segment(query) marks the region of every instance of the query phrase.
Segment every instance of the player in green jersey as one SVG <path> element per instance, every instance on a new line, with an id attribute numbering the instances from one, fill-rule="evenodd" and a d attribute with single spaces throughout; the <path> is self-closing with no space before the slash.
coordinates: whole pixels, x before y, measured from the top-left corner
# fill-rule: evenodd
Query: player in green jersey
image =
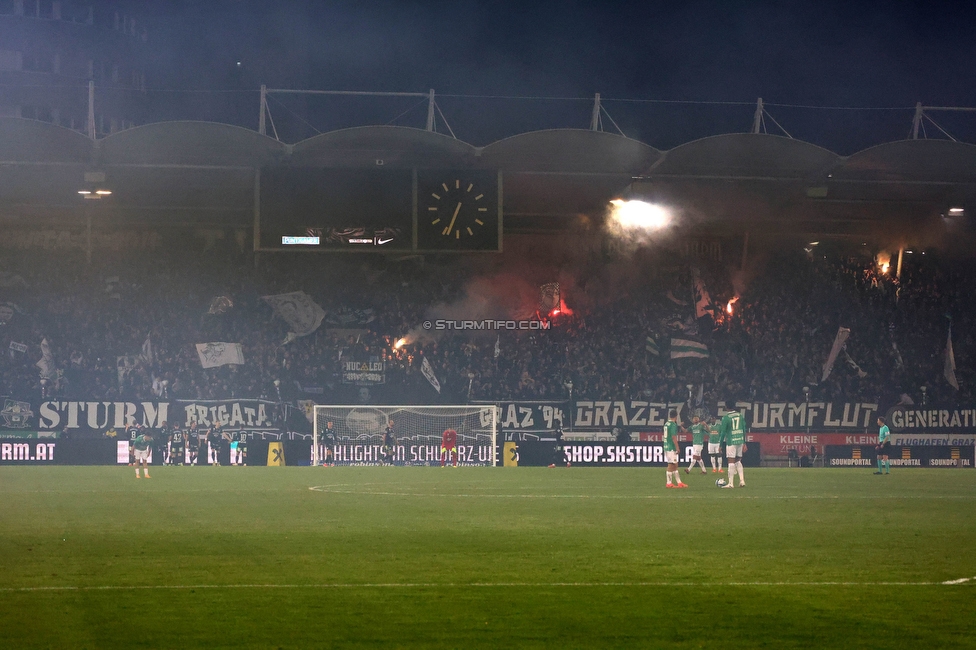
<path id="1" fill-rule="evenodd" d="M 700 465 L 702 474 L 707 474 L 701 455 L 704 444 L 704 437 L 706 430 L 706 425 L 698 416 L 694 416 L 692 422 L 690 429 L 692 436 L 693 457 L 689 466 L 685 469 L 685 473 L 689 474 L 691 470 L 696 464 Z"/>
<path id="2" fill-rule="evenodd" d="M 677 433 L 678 429 L 677 418 L 677 412 L 674 408 L 669 411 L 668 421 L 665 424 L 663 430 L 663 442 L 665 461 L 667 464 L 667 481 L 666 488 L 685 488 L 688 486 L 682 482 L 679 477 L 678 460 L 678 450 Z"/>
<path id="3" fill-rule="evenodd" d="M 152 441 L 152 433 L 148 430 L 142 430 L 132 442 L 134 448 L 135 468 L 136 477 L 140 479 L 139 466 L 141 462 L 145 478 L 151 478 L 148 472 L 147 462 L 149 458 Z"/>
<path id="4" fill-rule="evenodd" d="M 879 417 L 877 421 L 879 428 L 878 445 L 876 449 L 878 453 L 877 460 L 878 471 L 875 472 L 876 475 L 886 474 L 890 474 L 890 462 L 889 457 L 891 445 L 890 438 L 890 431 L 887 425 L 884 417 Z M 882 472 L 883 464 L 885 472 Z"/>
<path id="5" fill-rule="evenodd" d="M 738 474 L 740 487 L 745 487 L 742 460 L 742 454 L 746 449 L 744 416 L 736 408 L 735 401 L 729 400 L 726 404 L 727 413 L 723 415 L 720 430 L 722 439 L 726 445 L 726 452 L 728 459 L 728 482 L 725 488 L 733 489 L 735 474 Z"/>
<path id="6" fill-rule="evenodd" d="M 723 460 L 721 454 L 721 440 L 720 425 L 717 419 L 713 418 L 708 428 L 709 441 L 708 442 L 708 451 L 712 466 L 712 473 L 721 473 L 725 470 L 722 469 Z"/>

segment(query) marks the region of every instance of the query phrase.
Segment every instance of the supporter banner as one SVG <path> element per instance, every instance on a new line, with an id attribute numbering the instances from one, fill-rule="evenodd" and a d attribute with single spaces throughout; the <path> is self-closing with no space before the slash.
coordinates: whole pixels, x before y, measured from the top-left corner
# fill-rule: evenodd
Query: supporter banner
<path id="1" fill-rule="evenodd" d="M 386 380 L 385 373 L 385 361 L 381 358 L 377 356 L 372 356 L 367 360 L 363 361 L 351 360 L 346 360 L 342 361 L 342 383 L 363 386 L 367 386 L 384 384 Z"/>
<path id="2" fill-rule="evenodd" d="M 280 425 L 278 421 L 278 406 L 275 402 L 249 399 L 239 400 L 199 400 L 195 401 L 179 400 L 174 402 L 171 408 L 172 422 L 183 427 L 188 427 L 196 423 L 200 429 L 219 423 L 226 432 L 245 431 L 252 433 L 271 432 L 280 434 Z"/>
<path id="3" fill-rule="evenodd" d="M 497 403 L 497 424 L 501 433 L 540 433 L 553 432 L 557 427 L 568 428 L 568 402 L 539 402 L 513 401 Z"/>
<path id="4" fill-rule="evenodd" d="M 613 427 L 662 427 L 666 420 L 669 408 L 683 409 L 685 405 L 681 403 L 668 404 L 635 400 L 623 401 L 589 401 L 577 400 L 575 404 L 575 413 L 572 423 L 573 430 L 607 430 Z"/>
<path id="5" fill-rule="evenodd" d="M 886 422 L 892 432 L 922 432 L 934 430 L 948 430 L 976 432 L 976 407 L 964 408 L 949 406 L 921 406 L 917 405 L 907 406 L 900 405 L 892 408 L 887 412 Z"/>
<path id="6" fill-rule="evenodd" d="M 756 432 L 812 429 L 816 431 L 856 431 L 877 430 L 878 407 L 877 403 L 783 402 L 770 403 L 762 402 L 738 402 L 736 406 L 744 412 L 750 431 Z M 575 404 L 575 412 L 572 424 L 574 430 L 606 430 L 612 427 L 654 428 L 663 426 L 669 408 L 677 409 L 683 422 L 686 403 L 674 403 L 668 404 L 636 400 L 589 401 L 579 400 Z M 712 413 L 720 416 L 726 409 L 718 407 Z M 970 412 L 976 414 L 976 408 Z"/>
<path id="7" fill-rule="evenodd" d="M 83 435 L 101 434 L 111 428 L 121 431 L 126 427 L 138 424 L 151 428 L 160 426 L 169 420 L 170 403 L 154 401 L 150 402 L 66 401 L 46 401 L 41 403 L 38 412 L 38 428 L 40 432 L 67 431 L 71 434 L 77 433 Z"/>
<path id="8" fill-rule="evenodd" d="M 281 433 L 278 404 L 270 401 L 251 399 L 235 400 L 191 400 L 128 402 L 108 402 L 48 401 L 41 403 L 38 412 L 38 436 L 50 436 L 54 432 L 66 431 L 70 436 L 85 437 L 102 436 L 111 428 L 120 434 L 126 427 L 137 424 L 150 428 L 158 428 L 167 423 L 184 427 L 197 423 L 199 429 L 219 422 L 227 432 L 243 431 L 260 436 L 265 433 L 277 435 Z"/>
<path id="9" fill-rule="evenodd" d="M 971 445 L 961 446 L 892 446 L 889 455 L 889 460 L 892 467 L 939 467 L 970 468 L 974 467 L 974 454 L 976 447 Z M 827 445 L 825 451 L 826 466 L 835 467 L 876 467 L 877 453 L 875 446 Z"/>

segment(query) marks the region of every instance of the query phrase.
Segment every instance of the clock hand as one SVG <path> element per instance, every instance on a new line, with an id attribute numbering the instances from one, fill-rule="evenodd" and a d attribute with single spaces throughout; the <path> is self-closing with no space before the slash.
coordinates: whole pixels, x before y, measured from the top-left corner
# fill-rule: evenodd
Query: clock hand
<path id="1" fill-rule="evenodd" d="M 442 235 L 448 235 L 452 230 L 460 210 L 462 204 L 459 202 L 455 210 L 451 221 L 449 225 L 442 231 Z"/>

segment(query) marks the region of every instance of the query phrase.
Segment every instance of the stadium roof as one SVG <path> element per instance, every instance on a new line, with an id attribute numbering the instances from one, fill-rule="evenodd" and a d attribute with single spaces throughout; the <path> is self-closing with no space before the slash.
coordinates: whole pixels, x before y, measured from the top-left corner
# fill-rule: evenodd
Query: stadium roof
<path id="1" fill-rule="evenodd" d="M 598 131 L 563 129 L 524 133 L 479 148 L 439 133 L 396 126 L 371 126 L 328 132 L 290 146 L 243 128 L 207 122 L 165 122 L 134 128 L 94 141 L 74 131 L 46 123 L 18 118 L 0 118 L 0 208 L 4 220 L 57 220 L 76 216 L 86 171 L 104 171 L 115 195 L 98 208 L 129 223 L 183 223 L 251 225 L 256 169 L 272 166 L 361 168 L 496 169 L 503 173 L 506 228 L 553 229 L 571 217 L 601 210 L 608 200 L 629 188 L 679 200 L 699 199 L 705 214 L 718 220 L 733 212 L 765 213 L 768 219 L 788 220 L 799 211 L 814 219 L 882 218 L 928 216 L 951 203 L 976 204 L 976 146 L 945 140 L 915 140 L 887 143 L 844 157 L 808 143 L 774 135 L 734 133 L 696 140 L 663 152 L 633 139 Z M 747 209 L 733 205 L 747 194 Z"/>

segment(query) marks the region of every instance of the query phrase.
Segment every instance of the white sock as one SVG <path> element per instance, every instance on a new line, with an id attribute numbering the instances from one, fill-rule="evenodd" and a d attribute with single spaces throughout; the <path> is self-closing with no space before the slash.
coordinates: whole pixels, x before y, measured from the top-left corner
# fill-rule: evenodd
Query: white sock
<path id="1" fill-rule="evenodd" d="M 723 460 L 720 456 L 717 461 L 718 465 L 718 470 L 721 470 L 723 465 Z"/>
<path id="2" fill-rule="evenodd" d="M 739 479 L 740 486 L 744 483 L 743 472 L 743 466 L 741 460 L 737 462 L 736 467 Z"/>
<path id="3" fill-rule="evenodd" d="M 667 484 L 669 485 L 673 484 L 672 479 L 672 474 L 671 470 L 666 472 L 667 478 Z"/>
<path id="4" fill-rule="evenodd" d="M 713 454 L 710 458 L 711 463 L 712 467 L 713 470 L 717 470 L 717 467 L 716 458 Z"/>

